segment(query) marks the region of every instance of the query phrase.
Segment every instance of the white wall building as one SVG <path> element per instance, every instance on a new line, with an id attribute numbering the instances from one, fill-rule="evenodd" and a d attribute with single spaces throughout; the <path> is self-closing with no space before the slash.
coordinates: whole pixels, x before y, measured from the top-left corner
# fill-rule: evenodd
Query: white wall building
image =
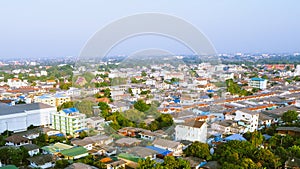
<path id="1" fill-rule="evenodd" d="M 266 89 L 267 87 L 267 81 L 266 79 L 258 78 L 251 78 L 249 82 L 249 86 L 253 87 L 254 88 L 258 88 L 262 90 Z"/>
<path id="2" fill-rule="evenodd" d="M 24 104 L 20 104 L 12 106 L 5 104 L 0 103 L 0 131 L 1 133 L 6 130 L 8 130 L 16 132 L 22 131 L 26 131 L 27 129 L 30 125 L 39 126 L 49 126 L 51 123 L 51 113 L 56 112 L 56 107 L 51 106 L 41 103 Z"/>
<path id="3" fill-rule="evenodd" d="M 202 121 L 194 121 L 190 122 L 178 125 L 175 128 L 175 140 L 188 140 L 193 142 L 194 141 L 198 141 L 204 143 L 206 143 L 207 139 L 207 123 Z"/>
<path id="4" fill-rule="evenodd" d="M 251 131 L 249 132 L 253 132 L 258 129 L 258 125 L 259 113 L 257 112 L 251 111 L 246 109 L 243 109 L 235 111 L 236 115 L 234 119 L 234 121 L 237 121 L 239 125 L 244 126 L 245 128 L 244 132 Z"/>
<path id="5" fill-rule="evenodd" d="M 14 79 L 8 79 L 7 81 L 7 85 L 8 85 L 12 88 L 18 88 L 22 86 L 28 86 L 28 82 L 25 80 L 23 81 L 17 78 L 12 78 Z"/>

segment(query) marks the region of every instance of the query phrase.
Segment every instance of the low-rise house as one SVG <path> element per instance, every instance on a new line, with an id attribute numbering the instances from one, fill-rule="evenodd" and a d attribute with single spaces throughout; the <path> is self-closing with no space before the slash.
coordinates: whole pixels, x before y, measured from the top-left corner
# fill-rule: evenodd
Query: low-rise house
<path id="1" fill-rule="evenodd" d="M 240 132 L 238 127 L 237 122 L 230 120 L 226 120 L 222 121 L 218 121 L 211 124 L 211 128 L 221 134 L 240 133 L 238 132 Z"/>
<path id="2" fill-rule="evenodd" d="M 155 140 L 156 136 L 157 138 L 157 134 L 153 132 L 149 131 L 145 131 L 140 133 L 139 134 L 142 140 L 143 139 L 152 141 Z"/>
<path id="3" fill-rule="evenodd" d="M 198 141 L 204 143 L 206 143 L 207 139 L 207 123 L 202 121 L 189 121 L 182 124 L 180 124 L 175 127 L 175 140 L 183 140 L 194 141 Z"/>
<path id="4" fill-rule="evenodd" d="M 116 155 L 117 153 L 117 149 L 115 147 L 106 145 L 99 145 L 94 147 L 93 148 L 90 152 L 89 150 L 89 152 L 94 155 L 99 154 L 97 155 L 108 156 Z"/>
<path id="5" fill-rule="evenodd" d="M 94 142 L 94 145 L 107 145 L 112 143 L 113 142 L 113 138 L 109 136 L 105 135 L 98 135 L 94 136 L 88 137 L 89 138 Z"/>
<path id="6" fill-rule="evenodd" d="M 126 162 L 123 160 L 116 160 L 118 161 L 114 161 L 110 163 L 106 164 L 107 168 L 108 169 L 112 169 L 125 168 Z"/>
<path id="7" fill-rule="evenodd" d="M 279 127 L 275 130 L 280 134 L 284 134 L 285 135 L 287 134 L 293 136 L 298 136 L 299 138 L 300 134 L 300 127 Z"/>
<path id="8" fill-rule="evenodd" d="M 90 128 L 97 130 L 101 130 L 103 129 L 102 125 L 105 123 L 105 119 L 100 117 L 91 117 L 86 119 L 87 127 Z"/>
<path id="9" fill-rule="evenodd" d="M 45 146 L 41 148 L 43 152 L 43 154 L 55 154 L 53 155 L 60 153 L 62 150 L 71 149 L 73 146 L 61 143 L 57 142 L 59 143 L 52 144 L 54 145 Z"/>
<path id="10" fill-rule="evenodd" d="M 42 155 L 31 157 L 27 159 L 30 163 L 30 167 L 33 168 L 40 168 L 44 169 L 53 167 L 54 165 L 54 160 L 52 155 L 48 154 L 44 155 Z"/>
<path id="11" fill-rule="evenodd" d="M 28 151 L 28 153 L 31 157 L 40 153 L 39 148 L 40 147 L 35 144 L 27 144 L 25 145 L 21 146 Z"/>
<path id="12" fill-rule="evenodd" d="M 157 152 L 148 148 L 144 147 L 136 146 L 137 147 L 133 147 L 126 150 L 126 153 L 131 154 L 135 156 L 137 156 L 141 158 L 145 159 L 149 157 L 152 160 L 156 158 L 156 156 Z"/>
<path id="13" fill-rule="evenodd" d="M 86 148 L 79 146 L 78 147 L 74 147 L 70 149 L 66 149 L 61 151 L 60 153 L 64 156 L 65 159 L 70 160 L 78 159 L 83 157 L 88 156 L 88 150 Z"/>
<path id="14" fill-rule="evenodd" d="M 122 138 L 116 141 L 115 143 L 119 146 L 135 146 L 139 145 L 142 141 L 135 138 L 130 138 L 126 137 L 128 138 Z"/>
<path id="15" fill-rule="evenodd" d="M 163 139 L 157 138 L 159 139 L 154 140 L 153 145 L 153 146 L 164 149 L 171 151 L 172 151 L 174 156 L 180 156 L 182 154 L 183 144 L 182 144 L 179 142 Z"/>
<path id="16" fill-rule="evenodd" d="M 66 169 L 98 169 L 98 168 L 93 166 L 82 163 L 74 163 L 65 168 Z"/>
<path id="17" fill-rule="evenodd" d="M 76 146 L 81 146 L 87 149 L 88 150 L 92 150 L 94 142 L 90 139 L 86 137 L 87 138 L 82 139 L 72 140 L 71 143 Z"/>
<path id="18" fill-rule="evenodd" d="M 10 146 L 22 146 L 28 144 L 30 144 L 30 140 L 27 138 L 23 137 L 19 135 L 13 135 L 11 136 L 10 136 L 5 139 L 6 143 L 5 145 Z"/>

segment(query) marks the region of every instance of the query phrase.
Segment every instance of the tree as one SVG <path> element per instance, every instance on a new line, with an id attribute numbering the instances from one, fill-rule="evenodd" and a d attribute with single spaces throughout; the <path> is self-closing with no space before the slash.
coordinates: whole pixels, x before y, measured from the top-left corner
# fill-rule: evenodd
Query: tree
<path id="1" fill-rule="evenodd" d="M 147 73 L 144 71 L 142 71 L 141 76 L 145 77 L 146 75 L 147 77 Z"/>
<path id="2" fill-rule="evenodd" d="M 180 158 L 181 159 L 175 159 L 175 157 L 173 156 L 166 156 L 164 159 L 164 160 L 163 164 L 164 168 L 169 169 L 188 169 L 192 168 L 190 167 L 190 163 L 187 161 Z"/>
<path id="3" fill-rule="evenodd" d="M 256 148 L 257 147 L 263 143 L 264 138 L 262 134 L 260 133 L 262 132 L 255 131 L 251 133 L 250 142 L 251 140 L 252 146 L 253 144 Z"/>
<path id="4" fill-rule="evenodd" d="M 39 135 L 34 141 L 35 144 L 41 147 L 46 146 L 48 141 L 48 135 L 43 133 L 40 133 Z"/>
<path id="5" fill-rule="evenodd" d="M 78 109 L 80 113 L 82 113 L 86 115 L 88 116 L 86 117 L 89 117 L 93 115 L 93 106 L 95 105 L 92 101 L 88 100 L 81 100 L 83 101 L 78 101 L 74 103 L 74 107 Z"/>
<path id="6" fill-rule="evenodd" d="M 98 105 L 100 110 L 108 110 L 110 108 L 108 104 L 104 102 L 99 102 Z"/>
<path id="7" fill-rule="evenodd" d="M 83 131 L 79 133 L 79 138 L 82 139 L 88 136 L 87 132 Z"/>
<path id="8" fill-rule="evenodd" d="M 300 146 L 298 145 L 294 145 L 288 149 L 292 157 L 300 158 Z"/>
<path id="9" fill-rule="evenodd" d="M 63 90 L 67 90 L 71 88 L 70 87 L 73 85 L 70 83 L 61 83 L 59 87 L 59 88 Z"/>
<path id="10" fill-rule="evenodd" d="M 196 141 L 194 142 L 184 150 L 184 154 L 185 152 L 186 156 L 189 156 L 198 157 L 203 159 L 210 160 L 212 159 L 212 155 L 211 157 L 208 144 L 199 142 L 200 141 Z"/>
<path id="11" fill-rule="evenodd" d="M 58 169 L 65 168 L 70 165 L 69 164 L 68 160 L 63 159 L 61 160 L 57 160 L 55 163 L 55 167 L 53 168 Z"/>
<path id="12" fill-rule="evenodd" d="M 56 108 L 58 109 L 56 110 L 60 111 L 60 110 L 74 107 L 74 102 L 72 101 L 68 101 L 70 102 L 66 102 Z"/>
<path id="13" fill-rule="evenodd" d="M 285 122 L 290 123 L 298 119 L 298 113 L 295 111 L 293 110 L 289 110 L 282 115 L 282 120 Z"/>
<path id="14" fill-rule="evenodd" d="M 146 169 L 155 168 L 156 162 L 152 160 L 148 157 L 149 158 L 144 159 L 146 160 L 141 160 L 138 162 L 138 166 L 137 169 Z"/>
<path id="15" fill-rule="evenodd" d="M 142 112 L 143 112 L 147 111 L 150 107 L 150 105 L 146 104 L 144 100 L 139 100 L 135 103 L 134 104 L 134 108 Z"/>

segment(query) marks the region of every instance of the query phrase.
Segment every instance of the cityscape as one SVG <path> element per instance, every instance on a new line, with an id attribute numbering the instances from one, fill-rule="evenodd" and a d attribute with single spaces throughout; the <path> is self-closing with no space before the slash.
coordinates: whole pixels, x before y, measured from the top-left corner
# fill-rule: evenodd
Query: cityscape
<path id="1" fill-rule="evenodd" d="M 111 22 L 104 21 L 100 28 L 79 17 L 78 21 L 93 29 L 88 36 L 84 33 L 75 35 L 81 28 L 70 30 L 62 25 L 62 34 L 70 31 L 74 39 L 67 40 L 70 45 L 63 46 L 64 36 L 54 36 L 55 31 L 46 33 L 41 36 L 50 38 L 47 42 L 40 41 L 41 45 L 35 47 L 39 34 L 31 33 L 32 39 L 26 39 L 25 52 L 22 44 L 15 41 L 14 47 L 6 34 L 12 33 L 13 24 L 4 26 L 3 40 L 0 40 L 0 169 L 27 169 L 31 168 L 54 169 L 267 169 L 300 169 L 300 71 L 299 24 L 289 24 L 296 22 L 298 11 L 287 12 L 287 7 L 300 5 L 297 1 L 274 3 L 268 1 L 261 4 L 283 9 L 282 17 L 286 20 L 284 30 L 286 34 L 280 34 L 282 27 L 269 30 L 284 41 L 277 44 L 275 38 L 266 36 L 267 44 L 254 38 L 263 30 L 253 30 L 252 34 L 248 36 L 249 28 L 241 26 L 245 38 L 252 38 L 261 47 L 257 48 L 250 40 L 240 45 L 223 41 L 211 35 L 223 28 L 204 27 L 208 32 L 202 31 L 197 19 L 202 20 L 202 16 L 190 17 L 190 13 L 165 13 L 182 5 L 182 9 L 195 9 L 194 4 L 212 9 L 211 5 L 217 5 L 216 9 L 223 9 L 222 5 L 233 10 L 240 10 L 232 7 L 233 0 L 226 2 L 193 2 L 189 5 L 182 2 L 160 2 L 129 2 L 124 4 L 130 11 L 126 15 L 122 13 Z M 93 6 L 100 5 L 97 1 L 72 3 L 71 8 L 86 4 L 90 8 L 82 10 L 101 16 Z M 0 13 L 7 14 L 13 3 L 0 2 Z M 23 6 L 35 10 L 49 10 L 41 4 L 32 7 L 34 0 Z M 259 5 L 260 1 L 250 2 L 234 2 L 244 10 L 245 6 Z M 58 20 L 57 14 L 41 13 L 43 19 L 52 24 L 50 16 Z M 270 24 L 278 14 L 276 10 L 267 8 Z M 221 17 L 221 13 L 208 13 L 207 18 Z M 233 15 L 226 13 L 227 23 L 234 22 Z M 46 6 L 50 8 L 58 2 L 45 1 Z M 240 14 L 245 17 L 250 13 L 253 18 L 257 17 L 249 11 Z M 26 18 L 27 24 L 36 26 L 31 19 Z M 228 31 L 228 35 L 235 39 L 234 28 L 232 32 Z M 139 11 L 132 10 L 131 5 L 140 7 Z M 256 22 L 268 21 L 263 17 Z M 78 43 L 82 43 L 82 47 L 77 49 Z M 224 25 L 224 31 L 231 24 Z M 84 40 L 80 39 L 82 35 L 87 36 Z M 22 16 L 22 10 L 16 14 Z M 16 16 L 7 16 L 12 20 Z M 55 37 L 56 43 L 50 42 Z M 63 7 L 57 7 L 59 12 Z M 107 6 L 113 5 L 107 2 Z M 213 21 L 203 21 L 209 23 Z"/>

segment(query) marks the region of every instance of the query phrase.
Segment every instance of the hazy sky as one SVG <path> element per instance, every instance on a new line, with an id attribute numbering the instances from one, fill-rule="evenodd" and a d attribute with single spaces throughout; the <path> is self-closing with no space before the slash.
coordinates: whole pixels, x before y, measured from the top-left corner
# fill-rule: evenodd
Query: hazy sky
<path id="1" fill-rule="evenodd" d="M 2 0 L 0 2 L 0 57 L 26 57 L 77 56 L 85 43 L 95 32 L 113 21 L 128 15 L 147 12 L 156 12 L 174 15 L 184 19 L 194 25 L 208 37 L 215 47 L 218 53 L 233 52 L 300 52 L 300 0 L 208 0 L 204 1 L 200 0 L 182 1 L 184 0 L 161 0 L 157 1 L 137 0 L 107 0 L 105 1 L 97 0 Z M 189 53 L 188 49 L 170 39 L 153 36 L 146 36 L 133 38 L 123 42 L 112 50 L 110 54 L 129 54 L 135 51 L 147 48 L 161 48 L 178 54 Z"/>

